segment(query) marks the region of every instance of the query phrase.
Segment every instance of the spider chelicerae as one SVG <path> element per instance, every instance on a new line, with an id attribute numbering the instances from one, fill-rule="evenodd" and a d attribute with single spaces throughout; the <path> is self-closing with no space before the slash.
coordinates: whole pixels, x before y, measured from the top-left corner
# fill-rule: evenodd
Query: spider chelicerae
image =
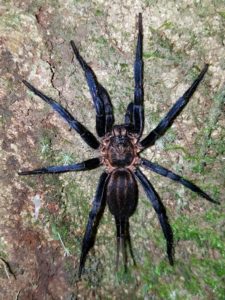
<path id="1" fill-rule="evenodd" d="M 127 107 L 123 125 L 114 125 L 114 118 L 112 105 L 107 91 L 98 81 L 93 71 L 80 54 L 72 40 L 71 44 L 73 51 L 85 75 L 93 101 L 96 112 L 96 130 L 99 140 L 84 126 L 79 122 L 64 108 L 58 103 L 41 92 L 25 80 L 23 82 L 29 89 L 52 107 L 81 137 L 91 149 L 99 149 L 99 156 L 76 164 L 59 166 L 51 166 L 33 170 L 19 172 L 20 175 L 59 173 L 90 170 L 103 166 L 105 169 L 100 177 L 95 196 L 92 205 L 83 239 L 79 268 L 79 278 L 82 273 L 88 253 L 94 245 L 99 223 L 107 203 L 110 211 L 114 217 L 116 226 L 117 246 L 116 266 L 118 267 L 120 252 L 122 253 L 124 268 L 127 269 L 127 246 L 135 265 L 135 260 L 132 248 L 129 227 L 129 219 L 135 211 L 138 198 L 138 189 L 137 180 L 140 182 L 158 217 L 167 245 L 167 252 L 169 263 L 173 265 L 174 259 L 173 233 L 169 223 L 165 208 L 153 186 L 140 169 L 142 167 L 174 180 L 211 202 L 219 204 L 193 183 L 157 164 L 141 157 L 140 153 L 149 147 L 153 146 L 158 139 L 164 134 L 187 104 L 207 71 L 208 65 L 206 64 L 196 79 L 183 95 L 176 102 L 165 116 L 153 130 L 141 140 L 144 126 L 144 110 L 143 101 L 144 97 L 143 84 L 143 64 L 142 53 L 143 41 L 142 14 L 138 15 L 138 34 L 134 67 L 134 78 L 135 82 L 134 97 Z"/>

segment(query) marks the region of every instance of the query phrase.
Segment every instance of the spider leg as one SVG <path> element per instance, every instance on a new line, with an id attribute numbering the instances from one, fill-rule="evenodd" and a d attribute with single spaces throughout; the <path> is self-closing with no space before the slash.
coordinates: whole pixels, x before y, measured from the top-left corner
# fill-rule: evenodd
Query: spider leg
<path id="1" fill-rule="evenodd" d="M 132 102 L 130 102 L 127 107 L 126 113 L 125 116 L 124 121 L 126 125 L 133 126 L 133 109 L 134 103 Z"/>
<path id="2" fill-rule="evenodd" d="M 98 89 L 100 98 L 103 100 L 104 105 L 105 123 L 105 133 L 110 132 L 112 129 L 114 123 L 114 119 L 113 110 L 110 98 L 108 93 L 104 87 L 100 84 L 98 84 Z"/>
<path id="3" fill-rule="evenodd" d="M 115 219 L 116 223 L 117 233 L 117 245 L 116 264 L 116 271 L 118 270 L 119 262 L 119 257 L 120 251 L 122 252 L 124 268 L 125 272 L 127 271 L 127 245 L 129 248 L 130 254 L 132 258 L 134 265 L 136 265 L 136 263 L 133 251 L 132 246 L 129 229 L 129 220 L 126 219 L 124 220 Z"/>
<path id="4" fill-rule="evenodd" d="M 124 237 L 117 237 L 117 248 L 116 265 L 116 272 L 118 271 L 119 261 L 119 257 L 120 251 L 122 252 L 124 268 L 124 271 L 127 272 L 127 256 L 126 241 Z"/>
<path id="5" fill-rule="evenodd" d="M 82 272 L 82 271 L 84 267 L 87 256 L 89 251 L 94 245 L 97 232 L 98 226 L 104 211 L 106 203 L 104 195 L 106 183 L 108 178 L 108 174 L 104 172 L 100 177 L 96 193 L 92 204 L 92 208 L 89 214 L 89 217 L 88 222 L 86 226 L 86 229 L 82 244 L 81 256 L 80 259 L 79 271 L 78 275 L 80 279 Z"/>
<path id="6" fill-rule="evenodd" d="M 71 45 L 75 55 L 83 70 L 85 74 L 86 80 L 88 84 L 89 88 L 94 104 L 96 112 L 96 130 L 99 137 L 100 137 L 104 136 L 106 132 L 111 131 L 114 120 L 113 111 L 111 101 L 107 91 L 106 90 L 102 85 L 98 83 L 96 76 L 92 69 L 91 69 L 83 58 L 80 54 L 76 46 L 75 45 L 74 41 L 70 41 Z"/>
<path id="7" fill-rule="evenodd" d="M 126 233 L 127 241 L 131 257 L 132 257 L 133 263 L 135 265 L 136 265 L 136 261 L 134 255 L 132 245 L 130 234 L 129 227 L 129 219 L 126 224 Z"/>
<path id="8" fill-rule="evenodd" d="M 127 247 L 126 249 L 127 236 L 126 234 L 127 220 L 123 220 L 115 218 L 116 223 L 117 235 L 117 246 L 116 265 L 116 271 L 118 271 L 119 262 L 119 258 L 120 250 L 122 253 L 124 267 L 124 270 L 126 273 L 127 269 Z"/>
<path id="9" fill-rule="evenodd" d="M 23 82 L 34 94 L 38 96 L 47 103 L 56 111 L 57 111 L 62 118 L 72 127 L 91 148 L 96 149 L 98 148 L 100 144 L 93 134 L 79 122 L 64 108 L 61 105 L 51 98 L 47 96 L 37 89 L 32 85 L 26 81 L 24 79 Z"/>
<path id="10" fill-rule="evenodd" d="M 148 169 L 165 177 L 167 177 L 173 180 L 178 182 L 186 187 L 192 191 L 198 194 L 202 197 L 213 203 L 220 204 L 220 203 L 214 200 L 197 186 L 189 181 L 180 176 L 165 168 L 155 163 L 153 163 L 143 158 L 142 157 L 141 164 L 142 166 L 147 168 Z"/>
<path id="11" fill-rule="evenodd" d="M 143 83 L 143 70 L 144 66 L 142 58 L 143 46 L 143 36 L 142 19 L 142 15 L 143 14 L 139 13 L 138 20 L 138 37 L 136 49 L 136 54 L 134 66 L 135 90 L 134 93 L 133 118 L 134 126 L 135 132 L 136 132 L 140 135 L 141 135 L 143 130 L 144 124 L 144 117 L 143 100 L 144 96 Z"/>
<path id="12" fill-rule="evenodd" d="M 80 163 L 68 165 L 58 166 L 53 166 L 45 167 L 37 169 L 25 171 L 18 172 L 18 175 L 30 175 L 45 174 L 62 173 L 74 171 L 82 171 L 94 169 L 99 167 L 101 163 L 99 158 L 93 158 Z"/>
<path id="13" fill-rule="evenodd" d="M 135 172 L 135 174 L 142 185 L 144 189 L 147 196 L 151 202 L 155 211 L 156 211 L 163 233 L 167 243 L 167 253 L 170 264 L 173 265 L 174 250 L 173 243 L 173 233 L 166 214 L 166 210 L 162 202 L 161 201 L 159 196 L 152 185 L 148 180 L 144 174 L 138 169 Z"/>
<path id="14" fill-rule="evenodd" d="M 143 150 L 148 147 L 154 145 L 156 140 L 161 137 L 172 124 L 173 122 L 187 104 L 200 83 L 204 77 L 205 73 L 206 73 L 208 68 L 208 64 L 206 64 L 202 70 L 199 75 L 188 90 L 184 93 L 182 97 L 179 98 L 166 115 L 159 123 L 156 128 L 153 129 L 140 143 L 143 148 Z"/>

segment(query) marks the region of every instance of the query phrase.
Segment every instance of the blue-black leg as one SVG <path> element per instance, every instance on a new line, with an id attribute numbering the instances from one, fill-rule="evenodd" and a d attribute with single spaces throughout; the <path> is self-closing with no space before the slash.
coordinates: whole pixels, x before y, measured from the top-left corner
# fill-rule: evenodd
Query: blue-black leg
<path id="1" fill-rule="evenodd" d="M 82 244 L 82 247 L 80 260 L 79 271 L 78 275 L 80 279 L 82 273 L 88 253 L 90 250 L 94 245 L 98 227 L 100 221 L 104 211 L 106 203 L 105 194 L 104 196 L 105 191 L 105 187 L 107 182 L 108 174 L 104 172 L 101 176 L 98 185 L 95 197 L 92 204 L 92 208 L 89 214 L 89 217 L 88 222 L 86 226 L 86 229 Z"/>
<path id="2" fill-rule="evenodd" d="M 104 132 L 106 133 L 111 131 L 114 123 L 114 120 L 113 109 L 109 95 L 105 88 L 100 84 L 98 82 L 98 89 L 99 95 L 102 100 L 104 104 L 104 108 L 105 122 L 105 128 Z"/>
<path id="3" fill-rule="evenodd" d="M 129 222 L 128 220 L 126 227 L 126 231 L 127 241 L 131 257 L 132 257 L 133 263 L 135 266 L 136 264 L 135 256 L 134 256 L 132 244 L 130 234 L 129 226 Z"/>
<path id="4" fill-rule="evenodd" d="M 189 181 L 180 176 L 165 168 L 155 163 L 153 163 L 143 158 L 142 157 L 141 164 L 141 165 L 152 171 L 161 175 L 165 177 L 167 177 L 183 185 L 192 191 L 196 193 L 207 200 L 214 203 L 219 204 L 221 204 L 220 203 L 214 200 L 197 186 Z"/>
<path id="5" fill-rule="evenodd" d="M 78 133 L 81 137 L 91 148 L 96 149 L 98 148 L 100 144 L 99 142 L 92 133 L 79 122 L 64 108 L 61 105 L 51 98 L 42 93 L 42 92 L 26 81 L 24 79 L 23 82 L 34 94 L 38 96 L 47 103 L 56 111 L 57 111 L 62 118 Z"/>
<path id="6" fill-rule="evenodd" d="M 79 52 L 73 41 L 71 41 L 71 45 L 75 55 L 83 70 L 85 74 L 85 75 L 94 104 L 96 112 L 96 130 L 99 137 L 100 137 L 104 136 L 106 132 L 111 131 L 114 120 L 112 106 L 108 93 L 103 86 L 98 83 L 95 73 L 93 71 L 88 65 Z"/>
<path id="7" fill-rule="evenodd" d="M 116 232 L 117 238 L 117 245 L 116 264 L 116 271 L 118 271 L 119 261 L 120 252 L 122 252 L 123 261 L 124 269 L 125 273 L 127 270 L 127 244 L 127 238 L 126 225 L 128 220 L 124 219 L 119 219 L 115 218 L 116 226 L 117 234 Z"/>
<path id="8" fill-rule="evenodd" d="M 131 126 L 129 127 L 133 126 L 133 109 L 134 103 L 132 102 L 130 102 L 127 107 L 127 108 L 124 120 L 125 124 Z"/>
<path id="9" fill-rule="evenodd" d="M 135 132 L 141 135 L 143 130 L 144 124 L 144 116 L 143 101 L 144 97 L 143 82 L 143 70 L 144 66 L 142 57 L 143 47 L 143 36 L 142 19 L 142 15 L 143 14 L 139 13 L 138 24 L 138 37 L 136 50 L 136 54 L 134 66 L 134 72 L 135 86 L 134 97 L 133 114 L 134 128 Z"/>
<path id="10" fill-rule="evenodd" d="M 129 248 L 130 254 L 133 261 L 134 265 L 136 265 L 136 263 L 133 251 L 130 234 L 129 227 L 129 220 L 125 218 L 123 219 L 119 219 L 115 218 L 116 227 L 117 233 L 117 245 L 116 264 L 116 270 L 118 270 L 119 262 L 119 256 L 120 252 L 122 252 L 124 268 L 125 273 L 127 270 L 127 245 Z"/>
<path id="11" fill-rule="evenodd" d="M 58 166 L 53 166 L 45 167 L 37 169 L 25 171 L 18 172 L 18 175 L 34 175 L 47 174 L 62 173 L 76 171 L 82 171 L 94 169 L 99 167 L 101 163 L 99 158 L 93 158 L 80 163 L 68 165 Z"/>
<path id="12" fill-rule="evenodd" d="M 204 77 L 204 76 L 208 69 L 208 64 L 206 64 L 196 79 L 192 84 L 190 88 L 185 92 L 183 96 L 179 98 L 166 115 L 160 122 L 155 129 L 152 130 L 140 143 L 143 148 L 144 149 L 153 145 L 154 145 L 156 140 L 161 137 L 172 124 L 173 122 L 187 104 L 200 83 Z"/>
<path id="13" fill-rule="evenodd" d="M 135 172 L 135 174 L 142 185 L 144 189 L 147 196 L 151 202 L 153 206 L 153 207 L 156 212 L 166 240 L 167 244 L 167 253 L 170 264 L 173 265 L 174 250 L 173 241 L 173 233 L 167 217 L 166 210 L 162 202 L 161 201 L 159 196 L 152 185 L 148 180 L 144 174 L 138 169 Z"/>

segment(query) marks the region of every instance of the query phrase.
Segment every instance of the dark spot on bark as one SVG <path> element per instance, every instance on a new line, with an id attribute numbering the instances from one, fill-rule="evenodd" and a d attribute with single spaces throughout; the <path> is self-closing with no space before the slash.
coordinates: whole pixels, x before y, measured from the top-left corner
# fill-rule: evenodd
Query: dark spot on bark
<path id="1" fill-rule="evenodd" d="M 9 152 L 10 152 L 14 151 L 11 149 L 11 144 L 14 143 L 14 140 L 6 137 L 5 136 L 2 142 L 2 150 Z"/>
<path id="2" fill-rule="evenodd" d="M 7 169 L 7 171 L 14 171 L 18 170 L 19 166 L 19 163 L 15 156 L 11 155 L 12 156 L 9 156 L 6 163 Z"/>
<path id="3" fill-rule="evenodd" d="M 19 189 L 15 187 L 13 187 L 12 190 L 13 199 L 14 199 L 11 206 L 11 213 L 16 214 L 20 214 L 20 213 L 22 210 L 25 203 L 28 203 L 28 189 L 24 188 L 25 189 Z"/>

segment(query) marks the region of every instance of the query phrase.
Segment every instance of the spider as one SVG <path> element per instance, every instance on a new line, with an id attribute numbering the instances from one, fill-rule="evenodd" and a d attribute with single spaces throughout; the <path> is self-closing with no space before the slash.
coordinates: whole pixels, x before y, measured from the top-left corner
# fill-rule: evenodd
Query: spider
<path id="1" fill-rule="evenodd" d="M 81 162 L 69 165 L 44 167 L 38 169 L 19 172 L 20 175 L 59 173 L 90 170 L 103 166 L 105 170 L 101 174 L 93 201 L 82 243 L 78 274 L 79 278 L 81 277 L 89 251 L 94 245 L 99 223 L 107 204 L 115 220 L 117 242 L 116 269 L 118 266 L 120 253 L 122 253 L 124 269 L 127 270 L 127 248 L 128 248 L 134 264 L 136 264 L 132 248 L 129 227 L 129 219 L 136 210 L 138 198 L 138 180 L 142 186 L 156 213 L 166 241 L 169 264 L 174 265 L 174 248 L 173 233 L 167 217 L 166 210 L 158 194 L 150 182 L 140 169 L 141 167 L 145 168 L 179 183 L 211 202 L 219 204 L 197 186 L 189 181 L 156 163 L 141 157 L 141 152 L 154 145 L 159 138 L 164 135 L 187 104 L 203 78 L 208 68 L 207 63 L 198 76 L 184 94 L 178 99 L 165 116 L 153 130 L 142 139 L 144 124 L 144 111 L 143 100 L 144 96 L 143 83 L 143 61 L 142 56 L 143 38 L 142 15 L 141 12 L 138 16 L 138 33 L 134 66 L 134 79 L 135 83 L 134 98 L 127 107 L 123 125 L 114 125 L 114 118 L 112 105 L 108 92 L 98 81 L 96 75 L 80 54 L 73 41 L 70 42 L 75 56 L 84 72 L 96 112 L 96 130 L 98 139 L 84 126 L 79 122 L 64 108 L 58 103 L 24 80 L 23 81 L 27 88 L 47 103 L 71 126 L 92 149 L 98 149 L 99 153 L 98 157 Z"/>

